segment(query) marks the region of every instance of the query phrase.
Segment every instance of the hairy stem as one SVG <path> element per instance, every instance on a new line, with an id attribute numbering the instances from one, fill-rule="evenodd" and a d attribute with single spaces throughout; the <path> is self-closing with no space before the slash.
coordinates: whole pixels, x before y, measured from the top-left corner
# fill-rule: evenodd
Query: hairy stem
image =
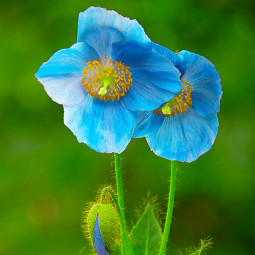
<path id="1" fill-rule="evenodd" d="M 132 250 L 130 246 L 129 240 L 126 228 L 125 216 L 124 205 L 124 199 L 122 182 L 121 175 L 121 169 L 120 156 L 118 153 L 114 153 L 115 159 L 115 166 L 116 182 L 117 188 L 118 202 L 120 223 L 121 230 L 122 250 L 122 254 L 125 255 L 132 255 Z"/>
<path id="2" fill-rule="evenodd" d="M 175 191 L 176 177 L 176 161 L 172 161 L 171 164 L 171 173 L 170 186 L 168 202 L 168 206 L 166 219 L 165 224 L 162 241 L 159 255 L 165 255 L 170 229 L 172 221 L 173 212 L 174 204 Z"/>
<path id="3" fill-rule="evenodd" d="M 117 197 L 114 192 L 110 187 L 107 187 L 103 188 L 101 195 L 101 199 L 102 203 L 105 203 L 105 198 L 108 191 L 109 193 L 110 194 L 114 205 L 115 205 L 119 218 L 121 217 L 121 211 L 119 206 Z"/>

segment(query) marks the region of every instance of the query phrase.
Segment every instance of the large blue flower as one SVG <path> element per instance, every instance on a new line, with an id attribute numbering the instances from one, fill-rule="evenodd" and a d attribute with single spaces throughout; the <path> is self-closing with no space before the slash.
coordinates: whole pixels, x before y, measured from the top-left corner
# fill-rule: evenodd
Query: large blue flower
<path id="1" fill-rule="evenodd" d="M 42 83 L 49 96 L 56 102 L 64 105 L 64 122 L 77 137 L 79 142 L 83 142 L 95 150 L 101 152 L 120 152 L 125 149 L 133 134 L 137 119 L 135 111 L 140 110 L 150 111 L 158 107 L 178 94 L 182 88 L 180 80 L 180 73 L 170 60 L 158 53 L 143 29 L 136 20 L 132 20 L 123 17 L 114 11 L 108 11 L 102 8 L 91 7 L 79 15 L 77 42 L 69 48 L 58 51 L 45 63 L 41 66 L 36 74 L 37 79 Z"/>
<path id="2" fill-rule="evenodd" d="M 201 155 L 209 150 L 213 144 L 218 131 L 218 122 L 217 113 L 220 108 L 220 101 L 222 94 L 220 78 L 213 64 L 205 58 L 197 54 L 185 50 L 175 54 L 171 51 L 161 46 L 156 45 L 159 54 L 171 60 L 181 73 L 180 81 L 183 87 L 180 93 L 172 99 L 166 102 L 159 108 L 153 111 L 144 111 L 139 114 L 138 124 L 133 137 L 141 137 L 145 136 L 150 147 L 156 154 L 167 159 L 189 162 L 196 160 Z"/>

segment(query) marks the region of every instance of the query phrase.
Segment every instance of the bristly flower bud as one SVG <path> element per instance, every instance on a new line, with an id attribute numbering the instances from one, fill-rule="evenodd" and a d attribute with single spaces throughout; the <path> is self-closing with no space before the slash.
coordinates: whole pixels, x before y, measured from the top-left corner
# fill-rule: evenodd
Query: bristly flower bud
<path id="1" fill-rule="evenodd" d="M 105 204 L 97 203 L 92 206 L 88 211 L 86 217 L 84 218 L 85 228 L 88 233 L 89 237 L 92 242 L 95 249 L 98 255 L 107 255 L 114 250 L 115 244 L 117 239 L 119 235 L 119 220 L 115 208 L 110 204 Z"/>

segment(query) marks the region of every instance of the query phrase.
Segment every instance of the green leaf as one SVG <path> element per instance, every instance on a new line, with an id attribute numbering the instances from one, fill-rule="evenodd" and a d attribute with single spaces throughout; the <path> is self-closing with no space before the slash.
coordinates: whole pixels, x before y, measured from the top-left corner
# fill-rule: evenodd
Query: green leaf
<path id="1" fill-rule="evenodd" d="M 134 255 L 154 255 L 159 253 L 161 243 L 162 239 L 162 231 L 158 222 L 154 214 L 152 206 L 148 204 L 143 215 L 137 223 L 133 228 L 130 234 L 130 240 L 134 251 Z"/>

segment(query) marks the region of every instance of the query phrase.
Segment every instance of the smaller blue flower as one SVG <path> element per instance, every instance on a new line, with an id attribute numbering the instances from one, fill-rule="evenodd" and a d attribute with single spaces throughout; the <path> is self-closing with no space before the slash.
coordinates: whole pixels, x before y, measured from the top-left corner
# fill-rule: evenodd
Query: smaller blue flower
<path id="1" fill-rule="evenodd" d="M 217 114 L 220 108 L 220 101 L 222 94 L 220 78 L 213 64 L 207 59 L 197 54 L 184 50 L 176 54 L 160 45 L 156 45 L 158 52 L 167 59 L 171 60 L 181 73 L 180 80 L 182 84 L 182 90 L 177 96 L 161 105 L 161 107 L 153 111 L 144 111 L 139 113 L 138 123 L 134 135 L 136 138 L 145 136 L 150 148 L 159 156 L 172 160 L 188 162 L 194 161 L 201 155 L 209 150 L 213 144 L 217 134 L 219 124 Z"/>
<path id="2" fill-rule="evenodd" d="M 106 250 L 105 244 L 104 246 L 103 240 L 100 229 L 99 222 L 99 218 L 97 213 L 96 222 L 95 220 L 94 235 L 94 248 L 97 254 L 98 255 L 107 255 L 111 254 Z"/>
<path id="3" fill-rule="evenodd" d="M 46 62 L 40 67 L 36 74 L 37 79 L 42 83 L 47 93 L 54 101 L 64 106 L 64 123 L 76 136 L 79 142 L 83 142 L 96 151 L 109 153 L 114 152 L 120 153 L 126 148 L 133 135 L 137 120 L 137 115 L 134 111 L 149 111 L 159 107 L 165 102 L 176 96 L 183 87 L 179 79 L 180 73 L 170 60 L 159 54 L 139 23 L 135 20 L 123 17 L 114 11 L 109 11 L 103 8 L 91 7 L 79 14 L 77 42 L 69 48 L 58 51 Z"/>

